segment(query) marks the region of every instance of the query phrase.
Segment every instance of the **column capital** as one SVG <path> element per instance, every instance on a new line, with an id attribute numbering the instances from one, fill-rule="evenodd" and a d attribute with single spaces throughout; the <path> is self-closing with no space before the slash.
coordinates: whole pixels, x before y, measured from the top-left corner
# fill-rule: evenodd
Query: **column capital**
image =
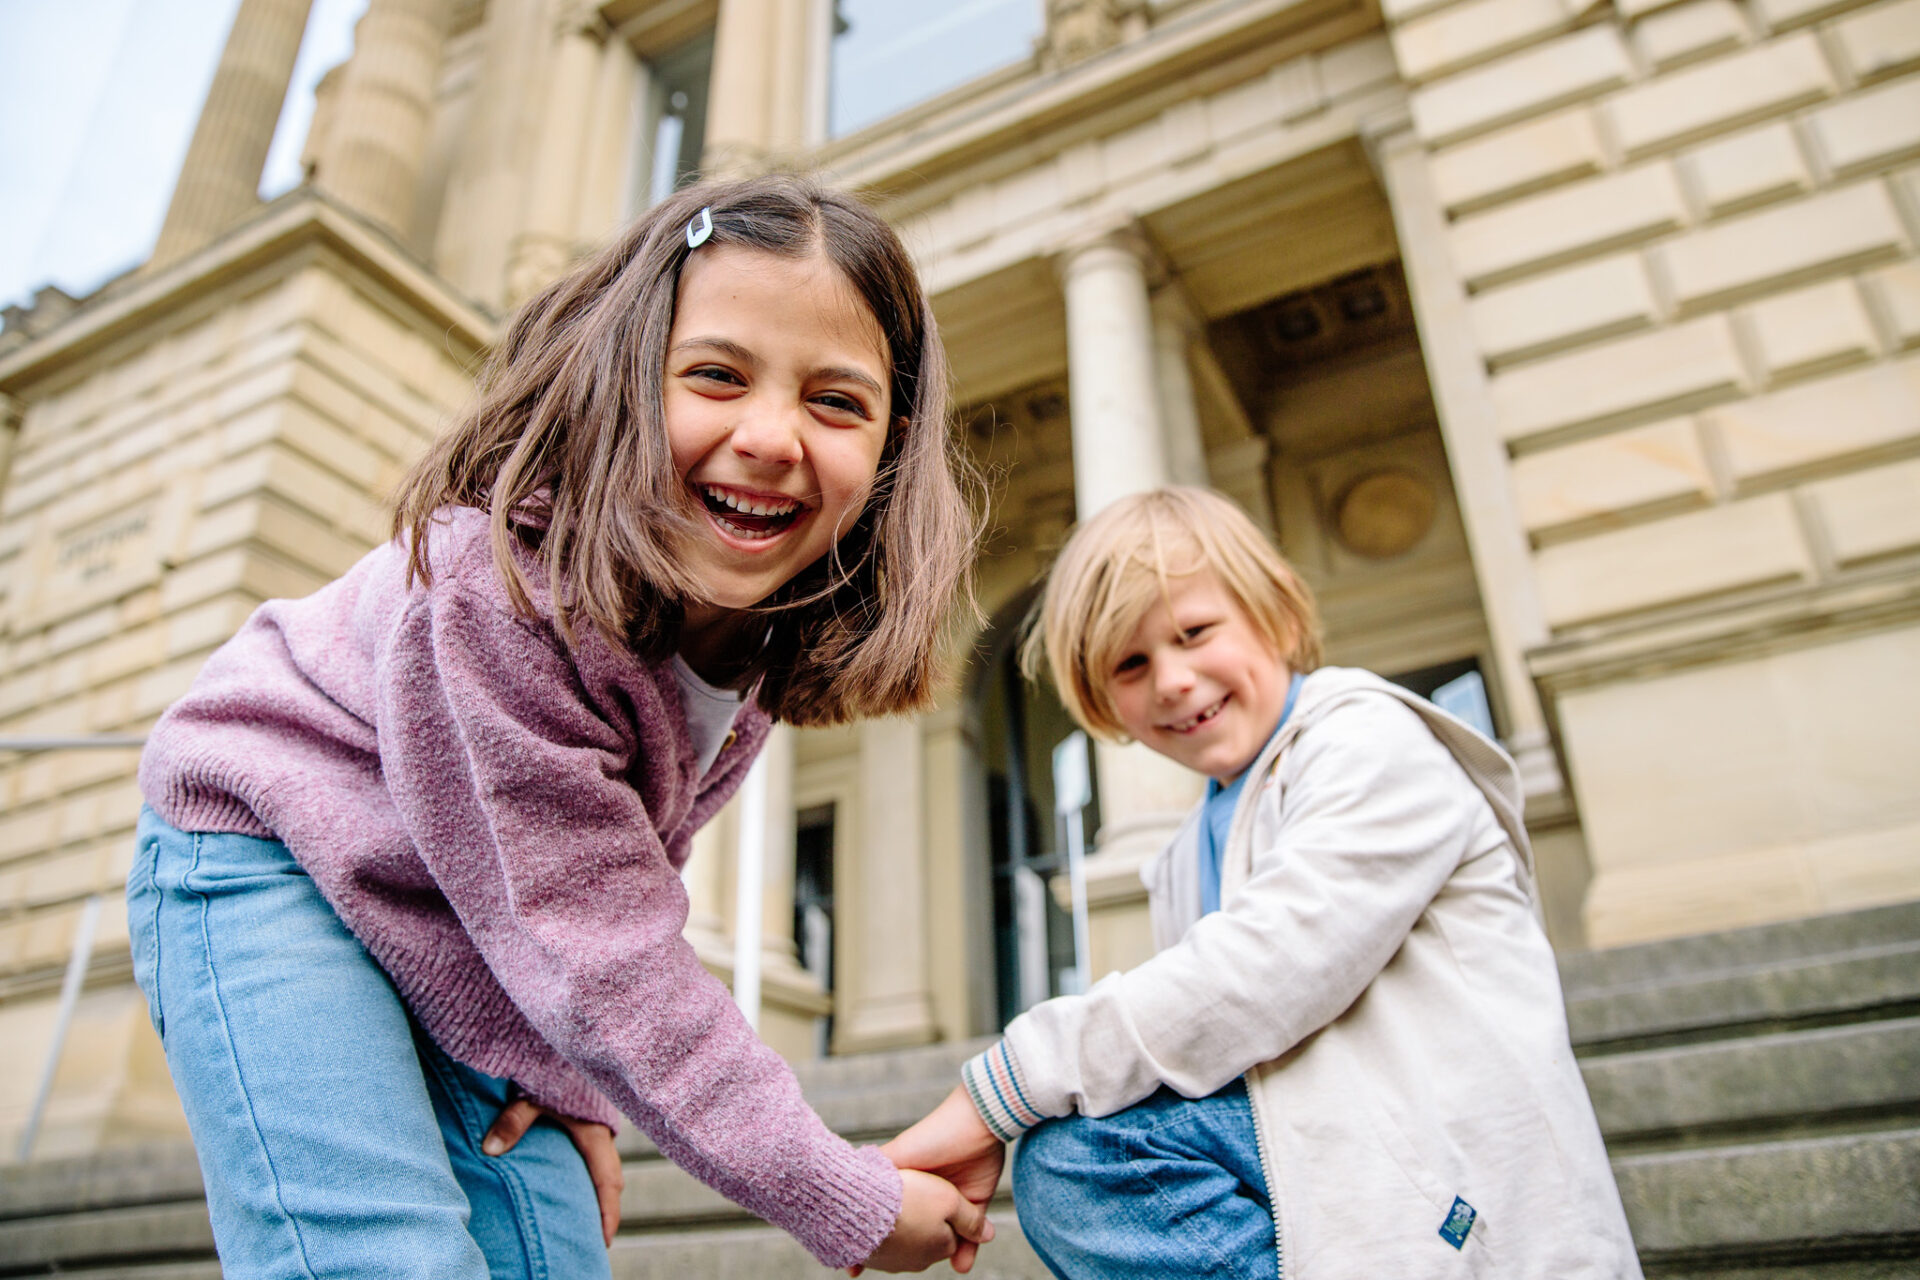
<path id="1" fill-rule="evenodd" d="M 1138 264 L 1150 290 L 1157 288 L 1172 276 L 1165 257 L 1143 227 L 1134 220 L 1086 229 L 1070 238 L 1052 255 L 1056 276 L 1064 284 L 1088 265 L 1108 255 L 1119 253 L 1131 258 Z"/>
<path id="2" fill-rule="evenodd" d="M 586 37 L 598 44 L 603 43 L 612 35 L 612 29 L 602 15 L 599 0 L 563 0 L 555 16 L 554 31 L 559 38 Z"/>

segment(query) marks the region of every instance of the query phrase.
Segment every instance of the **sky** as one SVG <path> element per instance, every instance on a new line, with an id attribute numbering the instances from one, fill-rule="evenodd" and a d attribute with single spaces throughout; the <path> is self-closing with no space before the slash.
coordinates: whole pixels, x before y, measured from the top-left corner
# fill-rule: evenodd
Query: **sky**
<path id="1" fill-rule="evenodd" d="M 0 0 L 0 87 L 9 108 L 0 112 L 0 305 L 29 302 L 34 290 L 50 282 L 79 297 L 146 258 L 157 236 L 187 146 L 239 0 Z M 309 26 L 262 181 L 262 195 L 276 195 L 299 183 L 299 154 L 311 115 L 313 88 L 322 74 L 350 53 L 352 23 L 366 7 L 366 0 L 314 0 Z"/>

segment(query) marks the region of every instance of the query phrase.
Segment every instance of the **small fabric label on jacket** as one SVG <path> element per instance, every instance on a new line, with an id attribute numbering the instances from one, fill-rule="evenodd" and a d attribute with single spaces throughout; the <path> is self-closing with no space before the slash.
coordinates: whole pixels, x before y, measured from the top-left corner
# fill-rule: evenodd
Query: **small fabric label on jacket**
<path id="1" fill-rule="evenodd" d="M 1439 1229 L 1439 1235 L 1457 1250 L 1461 1249 L 1477 1217 L 1477 1210 L 1457 1196 L 1446 1220 Z"/>

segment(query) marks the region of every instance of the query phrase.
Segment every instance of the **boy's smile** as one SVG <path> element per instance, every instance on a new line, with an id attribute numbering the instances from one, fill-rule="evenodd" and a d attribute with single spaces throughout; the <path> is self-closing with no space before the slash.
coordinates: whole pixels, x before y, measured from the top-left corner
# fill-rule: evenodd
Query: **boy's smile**
<path id="1" fill-rule="evenodd" d="M 688 604 L 682 651 L 713 624 L 764 599 L 826 553 L 861 515 L 886 439 L 890 413 L 886 342 L 874 317 L 838 269 L 817 253 L 796 259 L 736 246 L 708 246 L 690 255 L 683 269 L 661 385 L 666 433 L 676 469 L 707 514 L 706 526 L 684 554 L 708 601 Z"/>
<path id="2" fill-rule="evenodd" d="M 1211 571 L 1169 578 L 1167 598 L 1153 603 L 1122 646 L 1108 685 L 1118 720 L 1129 735 L 1164 756 L 1226 784 L 1250 766 L 1280 720 L 1291 678 L 1287 664 Z"/>

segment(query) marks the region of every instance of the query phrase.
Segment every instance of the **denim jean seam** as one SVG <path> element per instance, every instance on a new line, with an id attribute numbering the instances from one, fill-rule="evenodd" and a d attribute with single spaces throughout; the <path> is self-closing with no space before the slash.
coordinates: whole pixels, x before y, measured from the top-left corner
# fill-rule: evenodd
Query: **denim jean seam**
<path id="1" fill-rule="evenodd" d="M 189 882 L 194 872 L 198 870 L 205 833 L 195 833 L 191 836 L 193 853 L 180 881 L 182 893 L 191 895 L 200 902 L 200 927 L 203 949 L 208 961 L 208 986 L 220 1021 L 223 1037 L 258 1148 L 272 1178 L 274 1199 L 292 1232 L 301 1264 L 310 1280 L 318 1280 L 308 1253 L 305 1239 L 298 1220 L 282 1199 L 280 1175 L 262 1133 L 260 1121 L 237 1053 L 231 1024 L 221 992 L 209 924 L 210 902 L 206 894 L 193 888 Z"/>
<path id="2" fill-rule="evenodd" d="M 480 1155 L 480 1165 L 504 1185 L 515 1211 L 515 1219 L 529 1274 L 535 1280 L 547 1280 L 549 1273 L 538 1223 L 532 1212 L 532 1196 L 520 1172 L 504 1158 L 487 1156 L 480 1144 L 485 1134 L 479 1123 L 485 1117 L 472 1106 L 472 1099 L 457 1076 L 452 1060 L 437 1047 L 428 1043 L 420 1054 L 424 1066 L 434 1074 L 460 1122 L 462 1139 Z"/>
<path id="3" fill-rule="evenodd" d="M 151 846 L 151 857 L 137 852 L 134 866 L 129 876 L 128 889 L 130 899 L 134 886 L 134 875 L 144 874 L 144 892 L 151 896 L 151 906 L 144 913 L 147 917 L 146 936 L 140 944 L 149 977 L 150 990 L 146 991 L 151 1022 L 164 1045 L 165 1021 L 160 985 L 160 926 L 159 919 L 163 898 L 159 885 L 158 870 L 160 841 L 157 837 L 148 842 Z"/>

